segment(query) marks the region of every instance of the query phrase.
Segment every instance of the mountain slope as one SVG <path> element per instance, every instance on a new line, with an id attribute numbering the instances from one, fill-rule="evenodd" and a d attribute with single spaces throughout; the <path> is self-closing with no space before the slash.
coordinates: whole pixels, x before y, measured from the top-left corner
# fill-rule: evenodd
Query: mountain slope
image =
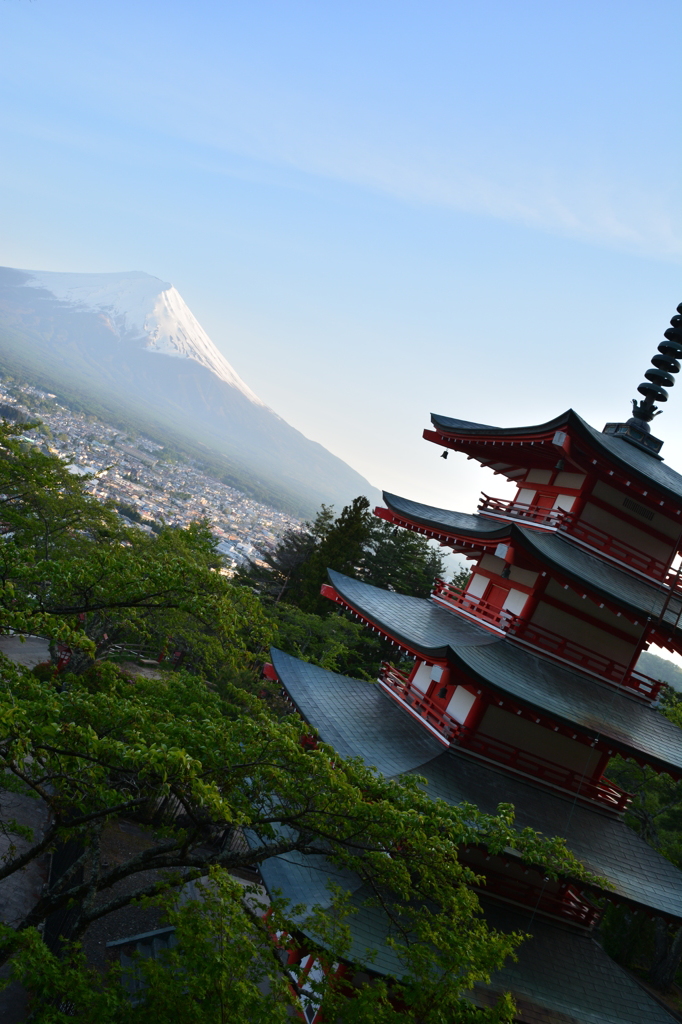
<path id="1" fill-rule="evenodd" d="M 376 492 L 367 481 L 341 460 L 301 434 L 260 401 L 220 353 L 172 286 L 145 273 L 107 274 L 61 274 L 0 268 L 0 349 L 5 369 L 15 368 L 37 376 L 53 391 L 64 388 L 94 402 L 105 414 L 131 416 L 158 426 L 170 440 L 184 439 L 200 450 L 218 453 L 246 486 L 250 482 L 262 501 L 265 495 L 275 504 L 309 514 L 323 502 L 340 506 L 359 493 L 373 498 Z"/>

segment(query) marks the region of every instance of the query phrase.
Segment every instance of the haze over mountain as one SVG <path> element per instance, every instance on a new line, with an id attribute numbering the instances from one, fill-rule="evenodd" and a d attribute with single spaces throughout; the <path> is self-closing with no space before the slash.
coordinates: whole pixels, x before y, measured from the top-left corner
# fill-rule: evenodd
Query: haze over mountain
<path id="1" fill-rule="evenodd" d="M 205 450 L 222 457 L 228 475 L 262 499 L 309 514 L 323 502 L 341 506 L 360 493 L 373 499 L 378 493 L 362 476 L 319 444 L 304 437 L 267 406 L 247 386 L 210 339 L 173 286 L 145 273 L 75 274 L 0 268 L 0 358 L 4 370 L 17 370 L 57 393 L 61 389 L 91 401 L 105 415 L 132 417 L 148 430 L 155 424 L 171 442 L 187 441 L 200 453 Z"/>

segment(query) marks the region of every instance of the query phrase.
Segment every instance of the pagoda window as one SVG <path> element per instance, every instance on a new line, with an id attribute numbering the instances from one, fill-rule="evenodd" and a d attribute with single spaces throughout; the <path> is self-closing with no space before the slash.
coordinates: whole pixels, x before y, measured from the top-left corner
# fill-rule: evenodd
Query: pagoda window
<path id="1" fill-rule="evenodd" d="M 473 572 L 466 588 L 467 595 L 474 597 L 482 597 L 490 582 L 489 577 Z"/>
<path id="2" fill-rule="evenodd" d="M 563 511 L 570 512 L 574 507 L 576 500 L 576 496 L 560 493 L 555 496 L 553 505 L 551 507 L 554 509 L 559 509 Z"/>
<path id="3" fill-rule="evenodd" d="M 566 472 L 562 471 L 557 473 L 554 483 L 555 486 L 561 489 L 580 491 L 586 479 L 585 474 Z"/>
<path id="4" fill-rule="evenodd" d="M 516 497 L 515 502 L 524 505 L 533 505 L 537 491 L 537 488 L 528 489 L 530 488 L 520 488 Z"/>
<path id="5" fill-rule="evenodd" d="M 529 598 L 528 594 L 522 591 L 516 590 L 512 588 L 508 591 L 503 607 L 504 611 L 508 611 L 515 615 L 521 615 L 522 612 Z"/>
<path id="6" fill-rule="evenodd" d="M 526 477 L 526 481 L 529 483 L 542 484 L 548 484 L 551 482 L 552 474 L 551 470 L 535 469 L 530 469 Z"/>
<path id="7" fill-rule="evenodd" d="M 457 685 L 445 709 L 447 713 L 460 724 L 465 725 L 470 716 L 477 702 L 477 695 L 463 686 Z"/>
<path id="8" fill-rule="evenodd" d="M 411 673 L 409 681 L 411 685 L 423 694 L 426 694 L 430 687 L 433 680 L 432 671 L 435 668 L 440 669 L 440 666 L 433 666 L 424 662 L 417 662 L 415 667 Z"/>

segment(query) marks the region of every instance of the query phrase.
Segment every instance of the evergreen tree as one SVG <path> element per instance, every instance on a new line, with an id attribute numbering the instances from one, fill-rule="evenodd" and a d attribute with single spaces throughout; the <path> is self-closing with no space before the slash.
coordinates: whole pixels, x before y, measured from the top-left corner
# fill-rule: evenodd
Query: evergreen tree
<path id="1" fill-rule="evenodd" d="M 379 587 L 418 597 L 428 597 L 432 591 L 435 579 L 445 575 L 445 563 L 441 552 L 430 546 L 426 538 L 409 530 L 392 527 L 384 521 L 376 519 L 372 525 L 370 541 L 364 553 L 362 578 L 367 582 Z"/>
<path id="2" fill-rule="evenodd" d="M 304 611 L 325 615 L 330 614 L 334 606 L 320 594 L 320 588 L 327 580 L 327 569 L 332 568 L 348 576 L 362 578 L 365 553 L 371 538 L 372 522 L 369 503 L 366 497 L 356 497 L 350 505 L 345 507 L 339 517 L 331 523 L 302 566 L 298 583 L 291 588 L 290 599 Z"/>

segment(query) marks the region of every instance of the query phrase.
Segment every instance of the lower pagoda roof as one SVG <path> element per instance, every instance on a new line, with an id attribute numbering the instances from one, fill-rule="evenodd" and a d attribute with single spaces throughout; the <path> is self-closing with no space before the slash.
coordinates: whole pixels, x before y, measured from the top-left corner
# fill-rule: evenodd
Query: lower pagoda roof
<path id="1" fill-rule="evenodd" d="M 500 970 L 492 974 L 490 986 L 476 986 L 471 1000 L 481 1006 L 489 1006 L 506 991 L 512 991 L 517 1007 L 515 1020 L 523 1024 L 650 1024 L 671 1024 L 676 1019 L 624 970 L 612 961 L 594 939 L 537 919 L 534 915 L 519 910 L 492 904 L 481 898 L 487 924 L 500 931 L 517 931 L 531 935 L 517 950 L 517 962 L 507 964 Z"/>
<path id="2" fill-rule="evenodd" d="M 329 579 L 341 602 L 371 623 L 405 649 L 427 660 L 445 660 L 483 688 L 491 689 L 562 724 L 606 742 L 626 756 L 634 756 L 676 776 L 682 775 L 682 732 L 657 711 L 589 676 L 535 654 L 464 620 L 428 599 L 410 597 L 371 586 L 329 570 Z"/>
<path id="3" fill-rule="evenodd" d="M 575 803 L 571 798 L 550 791 L 474 759 L 455 747 L 445 752 L 441 744 L 375 684 L 334 673 L 273 649 L 272 662 L 280 681 L 302 717 L 343 757 L 360 757 L 388 778 L 410 773 L 426 777 L 428 794 L 452 804 L 472 803 L 486 813 L 494 813 L 501 802 L 515 805 L 518 828 L 530 827 L 546 836 L 563 835 L 570 850 L 595 874 L 607 879 L 614 895 L 667 917 L 682 919 L 682 872 L 645 842 L 620 819 L 596 809 Z"/>
<path id="4" fill-rule="evenodd" d="M 482 897 L 480 901 L 489 927 L 505 932 L 518 931 L 529 936 L 517 950 L 518 962 L 509 962 L 500 970 L 492 974 L 490 986 L 479 984 L 466 997 L 481 1007 L 492 1005 L 503 992 L 511 991 L 517 1004 L 516 1020 L 524 1024 L 644 1024 L 674 1024 L 675 1019 L 624 971 L 609 958 L 591 937 L 543 920 L 523 911 L 493 904 Z M 334 883 L 350 893 L 348 903 L 351 944 L 347 956 L 348 961 L 365 964 L 376 974 L 398 978 L 404 977 L 405 969 L 394 948 L 387 941 L 390 935 L 388 918 L 379 907 L 364 905 L 374 895 L 357 876 L 341 871 L 323 857 L 292 853 L 265 861 L 259 868 L 268 891 L 279 891 L 293 904 L 305 908 L 299 916 L 302 929 L 306 934 L 305 919 L 314 906 L 327 907 L 332 899 L 329 884 Z M 324 945 L 324 937 L 310 934 L 316 944 Z"/>

